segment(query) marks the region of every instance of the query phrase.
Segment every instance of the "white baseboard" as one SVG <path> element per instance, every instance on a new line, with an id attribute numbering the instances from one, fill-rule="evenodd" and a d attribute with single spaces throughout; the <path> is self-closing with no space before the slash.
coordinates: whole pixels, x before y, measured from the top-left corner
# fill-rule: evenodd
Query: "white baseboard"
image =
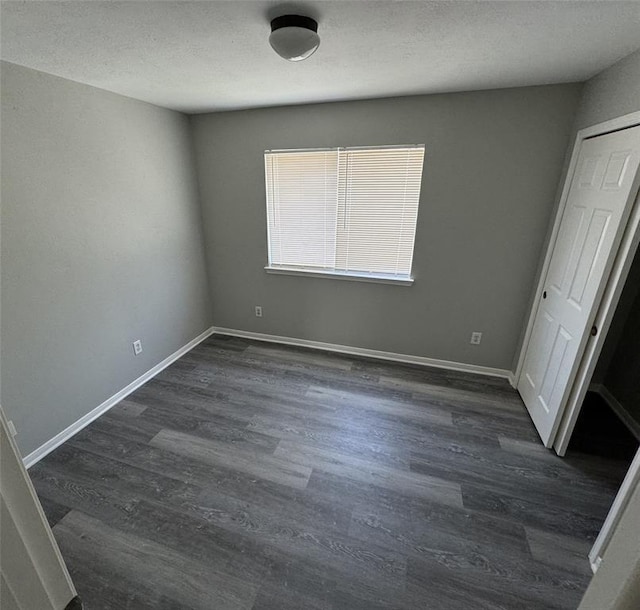
<path id="1" fill-rule="evenodd" d="M 214 333 L 214 327 L 211 327 L 183 346 L 115 394 L 35 450 L 23 458 L 23 462 L 26 468 L 29 468 L 100 416 L 174 362 L 198 344 Z"/>
<path id="2" fill-rule="evenodd" d="M 352 355 L 459 371 L 504 378 L 514 385 L 513 373 L 508 370 L 417 356 L 308 340 L 218 327 L 211 327 L 205 331 L 118 392 L 22 459 L 26 468 L 29 468 L 100 416 L 193 348 L 214 333 L 239 337 L 268 342 L 298 346 Z"/>
<path id="3" fill-rule="evenodd" d="M 352 355 L 405 363 L 414 364 L 504 378 L 510 381 L 513 376 L 512 372 L 505 369 L 495 368 L 412 355 L 408 355 L 370 349 L 288 337 L 239 330 L 219 327 L 214 327 L 214 333 L 268 342 L 297 346 Z"/>
<path id="4" fill-rule="evenodd" d="M 637 439 L 640 440 L 640 425 L 628 412 L 625 408 L 615 397 L 605 385 L 601 384 L 590 384 L 589 390 L 598 394 L 608 405 Z"/>
<path id="5" fill-rule="evenodd" d="M 508 371 L 508 376 L 507 378 L 511 386 L 515 389 L 517 388 L 517 382 L 515 374 L 513 371 Z"/>

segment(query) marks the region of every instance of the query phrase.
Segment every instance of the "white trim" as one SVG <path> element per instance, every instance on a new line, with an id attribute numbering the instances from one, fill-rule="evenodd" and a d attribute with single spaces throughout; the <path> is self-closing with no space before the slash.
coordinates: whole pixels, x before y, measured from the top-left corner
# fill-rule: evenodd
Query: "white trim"
<path id="1" fill-rule="evenodd" d="M 508 379 L 512 374 L 509 370 L 430 358 L 421 356 L 402 354 L 371 349 L 316 341 L 240 330 L 218 327 L 214 327 L 214 334 L 227 335 L 255 340 L 309 348 L 397 362 L 407 363 L 472 373 Z"/>
<path id="2" fill-rule="evenodd" d="M 599 568 L 602 562 L 602 557 L 598 556 L 595 560 L 595 561 L 590 560 L 589 558 L 591 568 L 593 573 L 595 574 Z"/>
<path id="3" fill-rule="evenodd" d="M 8 434 L 8 442 L 14 458 L 16 465 L 21 472 L 22 480 L 30 496 L 41 523 L 42 527 L 51 546 L 63 576 L 69 588 L 69 593 L 72 598 L 77 595 L 77 591 L 72 580 L 67 567 L 42 506 L 36 491 L 24 465 L 24 459 L 21 465 L 20 458 L 20 452 L 13 436 Z M 7 420 L 1 405 L 0 406 L 0 426 L 5 429 Z M 43 586 L 47 589 L 42 573 L 38 575 Z M 37 557 L 32 557 L 33 565 L 37 573 L 36 563 Z M 2 497 L 3 503 L 9 499 L 6 495 Z M 14 493 L 9 495 L 13 497 L 17 490 L 13 489 Z M 29 538 L 35 533 L 31 531 L 31 536 L 27 534 Z M 49 577 L 54 576 L 50 572 Z"/>
<path id="4" fill-rule="evenodd" d="M 23 462 L 28 469 L 100 416 L 174 362 L 208 337 L 214 333 L 214 327 L 211 327 L 183 346 L 115 394 L 86 414 L 29 454 L 23 458 Z"/>
<path id="5" fill-rule="evenodd" d="M 387 276 L 379 275 L 365 274 L 353 272 L 325 271 L 318 271 L 307 269 L 300 269 L 277 267 L 265 266 L 264 269 L 269 274 L 316 277 L 319 278 L 345 280 L 364 282 L 389 284 L 410 286 L 415 282 L 413 278 Z"/>
<path id="6" fill-rule="evenodd" d="M 589 559 L 594 572 L 597 570 L 601 563 L 609 543 L 624 511 L 630 500 L 635 489 L 640 483 L 640 448 L 636 454 L 616 496 L 597 538 L 589 554 Z"/>
<path id="7" fill-rule="evenodd" d="M 591 384 L 588 390 L 598 394 L 638 440 L 640 440 L 640 423 L 633 418 L 626 409 L 604 384 Z"/>
<path id="8" fill-rule="evenodd" d="M 548 245 L 529 317 L 527 323 L 525 334 L 520 351 L 514 376 L 517 387 L 520 378 L 528 345 L 547 276 L 552 254 L 556 243 L 561 222 L 566 206 L 569 192 L 575 170 L 582 141 L 588 138 L 614 131 L 631 127 L 640 124 L 640 110 L 596 125 L 579 130 L 576 136 L 569 165 L 567 172 Z"/>
<path id="9" fill-rule="evenodd" d="M 515 389 L 517 388 L 517 382 L 515 374 L 513 371 L 508 371 L 508 376 L 507 378 L 511 386 Z"/>
<path id="10" fill-rule="evenodd" d="M 425 148 L 426 144 L 390 145 L 358 146 L 344 147 L 330 147 L 310 148 L 288 149 L 266 149 L 263 154 L 297 153 L 312 152 L 339 151 L 383 150 L 390 149 L 406 149 Z"/>
<path id="11" fill-rule="evenodd" d="M 114 406 L 197 345 L 214 333 L 270 342 L 304 347 L 347 354 L 466 372 L 509 379 L 510 383 L 514 373 L 508 370 L 416 356 L 321 342 L 218 327 L 212 326 L 111 397 L 23 458 L 24 467 L 29 468 Z"/>
<path id="12" fill-rule="evenodd" d="M 577 133 L 583 139 L 607 133 L 632 127 L 636 125 L 640 125 L 640 111 L 636 111 L 631 113 L 600 123 L 584 128 Z"/>

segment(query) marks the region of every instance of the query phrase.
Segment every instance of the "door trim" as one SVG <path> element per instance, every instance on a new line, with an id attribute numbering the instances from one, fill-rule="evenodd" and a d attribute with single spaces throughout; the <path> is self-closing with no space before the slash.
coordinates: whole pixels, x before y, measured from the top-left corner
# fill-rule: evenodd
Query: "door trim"
<path id="1" fill-rule="evenodd" d="M 623 513 L 631 498 L 632 493 L 640 482 L 640 448 L 636 454 L 617 494 L 601 529 L 589 554 L 589 560 L 594 574 L 601 564 L 603 556 Z"/>
<path id="2" fill-rule="evenodd" d="M 20 454 L 3 409 L 0 404 L 0 443 L 4 442 L 3 451 L 7 448 L 8 461 L 2 463 L 2 478 L 0 482 L 0 496 L 3 509 L 3 518 L 8 517 L 8 521 L 20 543 L 21 553 L 24 563 L 17 563 L 12 571 L 7 572 L 4 568 L 0 569 L 0 576 L 6 583 L 10 594 L 21 608 L 39 597 L 48 601 L 46 608 L 53 610 L 63 607 L 69 600 L 77 596 L 77 592 L 32 482 L 21 459 Z M 38 590 L 38 594 L 33 596 L 28 593 Z"/>
<path id="3" fill-rule="evenodd" d="M 601 321 L 598 327 L 602 330 L 594 340 L 586 342 L 581 338 L 586 347 L 577 356 L 580 366 L 575 367 L 568 384 L 571 389 L 565 402 L 560 409 L 560 425 L 552 438 L 553 445 L 559 455 L 564 455 L 580 406 L 578 399 L 580 395 L 584 398 L 596 360 L 599 354 L 621 292 L 635 249 L 631 252 L 634 239 L 636 247 L 640 235 L 633 235 L 631 242 L 628 235 L 631 225 L 639 220 L 638 205 L 634 205 L 626 225 L 614 264 L 606 279 L 606 292 L 599 297 L 596 320 Z M 525 358 L 549 269 L 553 252 L 557 241 L 561 222 L 564 214 L 582 143 L 586 139 L 635 126 L 640 125 L 640 110 L 621 117 L 579 130 L 576 136 L 569 165 L 555 217 L 552 230 L 527 323 L 525 333 L 514 376 L 516 388 L 522 375 Z M 561 433 L 564 445 L 556 446 Z M 611 283 L 615 279 L 616 283 L 615 290 L 610 291 Z M 640 175 L 640 171 L 636 177 L 636 184 Z"/>

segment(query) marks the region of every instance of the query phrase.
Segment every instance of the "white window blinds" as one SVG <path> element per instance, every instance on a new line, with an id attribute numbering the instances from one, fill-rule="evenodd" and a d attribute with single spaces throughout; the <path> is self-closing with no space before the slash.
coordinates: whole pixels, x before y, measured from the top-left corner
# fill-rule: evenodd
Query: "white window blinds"
<path id="1" fill-rule="evenodd" d="M 266 193 L 270 268 L 314 271 L 329 273 L 379 276 L 402 279 L 410 277 L 418 209 L 425 146 L 390 147 L 287 151 L 266 151 L 265 157 Z"/>

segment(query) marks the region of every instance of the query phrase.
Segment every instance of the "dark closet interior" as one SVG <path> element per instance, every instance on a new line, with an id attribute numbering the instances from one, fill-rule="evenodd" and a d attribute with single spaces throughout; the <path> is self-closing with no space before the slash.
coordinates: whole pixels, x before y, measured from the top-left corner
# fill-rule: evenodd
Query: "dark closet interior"
<path id="1" fill-rule="evenodd" d="M 568 450 L 600 455 L 604 457 L 631 461 L 640 445 L 640 254 L 636 253 L 609 331 L 571 440 Z"/>

